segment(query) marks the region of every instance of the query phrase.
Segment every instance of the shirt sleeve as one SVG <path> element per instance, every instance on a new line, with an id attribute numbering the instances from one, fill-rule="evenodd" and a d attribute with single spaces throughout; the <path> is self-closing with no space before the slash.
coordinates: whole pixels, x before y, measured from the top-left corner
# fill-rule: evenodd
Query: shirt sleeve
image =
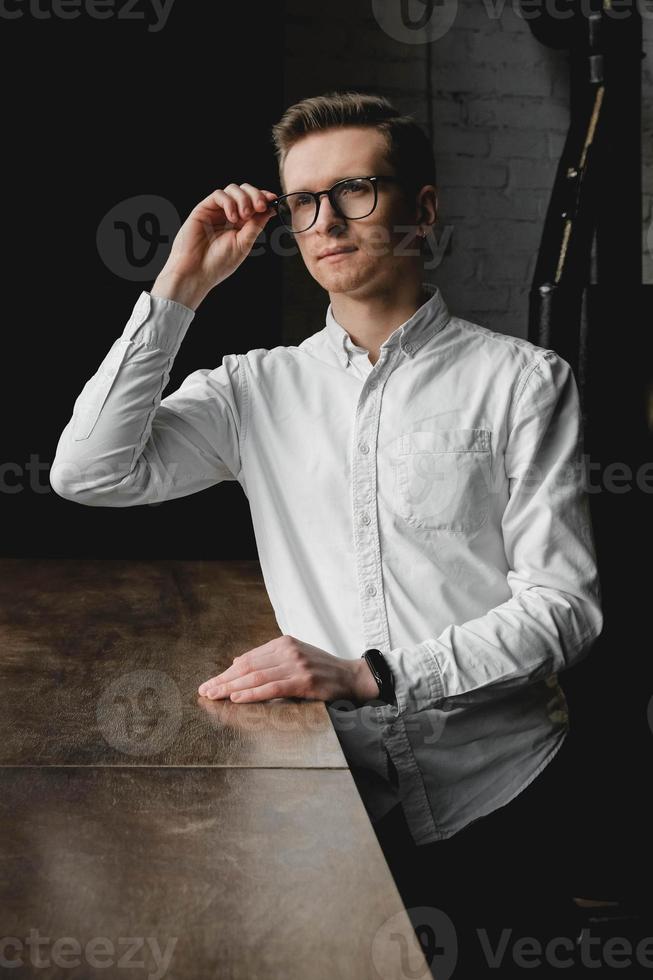
<path id="1" fill-rule="evenodd" d="M 60 436 L 50 474 L 50 483 L 57 494 L 69 500 L 92 506 L 122 507 L 157 503 L 196 492 L 225 480 L 237 480 L 240 472 L 240 416 L 239 355 L 227 354 L 218 368 L 197 370 L 188 376 L 177 390 L 162 400 L 161 396 L 169 380 L 170 369 L 195 312 L 179 303 L 142 292 L 120 337 L 116 339 L 94 376 L 88 381 L 74 403 L 72 416 Z"/>
<path id="2" fill-rule="evenodd" d="M 584 484 L 582 422 L 578 390 L 571 366 L 553 351 L 546 350 L 525 368 L 516 389 L 509 425 L 504 461 L 510 494 L 502 516 L 502 534 L 509 570 L 506 577 L 513 597 L 479 617 L 446 628 L 441 634 L 410 647 L 397 647 L 384 655 L 393 673 L 399 713 L 443 705 L 446 699 L 473 700 L 496 696 L 510 687 L 532 683 L 571 666 L 585 656 L 603 627 L 602 601 L 588 499 Z"/>

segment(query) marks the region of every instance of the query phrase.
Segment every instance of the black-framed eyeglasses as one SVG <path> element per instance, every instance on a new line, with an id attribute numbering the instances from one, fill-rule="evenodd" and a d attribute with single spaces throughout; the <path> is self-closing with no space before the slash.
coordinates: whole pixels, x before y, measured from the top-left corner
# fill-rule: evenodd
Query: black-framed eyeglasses
<path id="1" fill-rule="evenodd" d="M 275 208 L 282 223 L 295 235 L 307 230 L 317 221 L 321 196 L 327 195 L 334 211 L 342 217 L 353 220 L 365 217 L 372 213 L 377 206 L 378 196 L 377 182 L 383 180 L 401 183 L 401 179 L 391 175 L 370 176 L 345 178 L 338 181 L 330 188 L 317 192 L 301 191 L 282 195 L 269 203 L 269 206 Z"/>

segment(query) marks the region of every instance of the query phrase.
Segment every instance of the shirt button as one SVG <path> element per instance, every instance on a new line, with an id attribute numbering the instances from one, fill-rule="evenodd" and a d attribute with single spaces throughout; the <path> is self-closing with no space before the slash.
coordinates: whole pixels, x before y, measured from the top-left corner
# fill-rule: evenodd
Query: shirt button
<path id="1" fill-rule="evenodd" d="M 372 596 L 376 595 L 377 590 L 375 586 L 373 585 L 368 585 L 366 589 L 367 595 Z"/>
<path id="2" fill-rule="evenodd" d="M 370 382 L 369 386 L 370 390 L 374 390 L 377 386 L 377 382 L 375 381 L 370 381 Z"/>
<path id="3" fill-rule="evenodd" d="M 371 519 L 369 513 L 365 512 L 364 511 L 361 515 L 360 519 L 362 524 L 368 525 L 371 521 Z"/>
<path id="4" fill-rule="evenodd" d="M 369 447 L 367 443 L 361 442 L 359 445 L 359 449 L 361 453 L 367 454 L 369 451 Z"/>

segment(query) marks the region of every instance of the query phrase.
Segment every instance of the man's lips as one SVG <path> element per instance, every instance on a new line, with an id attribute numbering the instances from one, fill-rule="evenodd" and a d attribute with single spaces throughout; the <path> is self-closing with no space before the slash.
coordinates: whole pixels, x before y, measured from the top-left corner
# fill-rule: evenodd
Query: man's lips
<path id="1" fill-rule="evenodd" d="M 358 249 L 354 246 L 347 246 L 329 250 L 318 255 L 318 260 L 335 256 L 343 254 L 347 254 Z"/>

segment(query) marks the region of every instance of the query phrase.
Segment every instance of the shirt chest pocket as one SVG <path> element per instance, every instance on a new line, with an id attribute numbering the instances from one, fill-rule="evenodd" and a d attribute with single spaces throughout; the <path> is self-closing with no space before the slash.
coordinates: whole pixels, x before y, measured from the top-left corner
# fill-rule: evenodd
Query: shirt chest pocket
<path id="1" fill-rule="evenodd" d="M 407 523 L 415 527 L 442 531 L 461 532 L 477 531 L 486 521 L 488 516 L 491 470 L 491 430 L 482 428 L 408 432 L 401 436 L 395 461 L 395 501 L 397 512 Z"/>

